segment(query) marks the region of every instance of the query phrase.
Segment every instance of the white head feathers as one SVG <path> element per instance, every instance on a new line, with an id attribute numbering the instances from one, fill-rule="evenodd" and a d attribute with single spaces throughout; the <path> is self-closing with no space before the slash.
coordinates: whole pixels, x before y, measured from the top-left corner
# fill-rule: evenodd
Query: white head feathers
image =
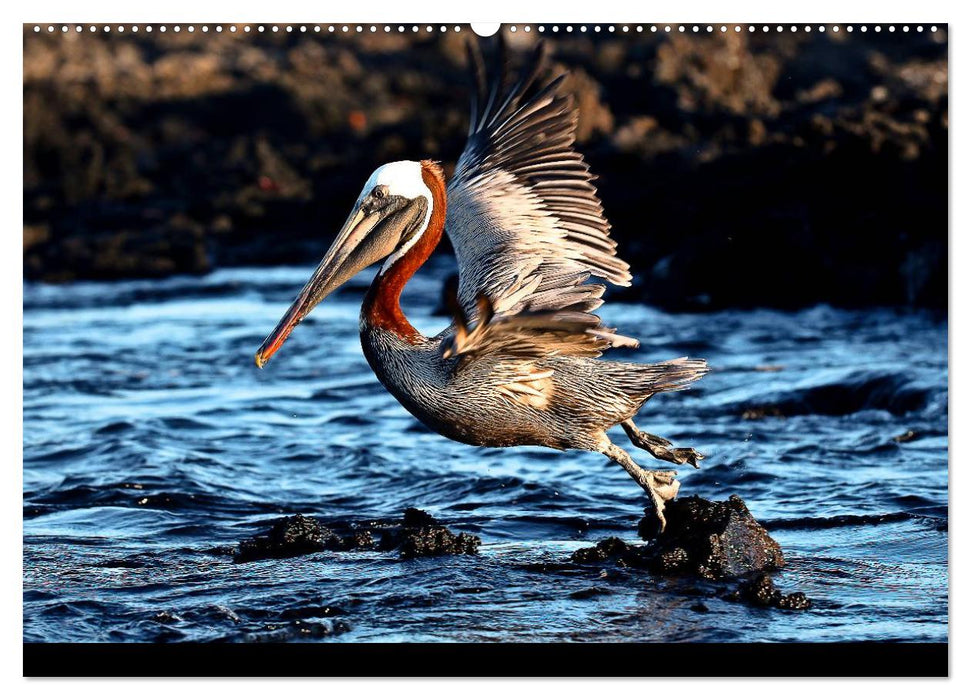
<path id="1" fill-rule="evenodd" d="M 383 273 L 410 249 L 424 233 L 427 228 L 433 205 L 432 193 L 422 178 L 422 165 L 416 161 L 398 161 L 383 165 L 375 170 L 367 182 L 362 193 L 362 198 L 366 196 L 376 187 L 382 185 L 387 186 L 389 195 L 396 195 L 412 199 L 421 196 L 425 198 L 427 205 L 424 219 L 419 233 L 413 236 L 400 248 L 387 258 L 381 269 Z"/>
<path id="2" fill-rule="evenodd" d="M 365 195 L 372 191 L 376 186 L 383 185 L 388 187 L 389 194 L 402 196 L 411 199 L 421 195 L 426 196 L 431 205 L 431 192 L 423 181 L 421 164 L 416 161 L 397 161 L 380 166 L 373 172 L 365 186 L 363 194 Z"/>

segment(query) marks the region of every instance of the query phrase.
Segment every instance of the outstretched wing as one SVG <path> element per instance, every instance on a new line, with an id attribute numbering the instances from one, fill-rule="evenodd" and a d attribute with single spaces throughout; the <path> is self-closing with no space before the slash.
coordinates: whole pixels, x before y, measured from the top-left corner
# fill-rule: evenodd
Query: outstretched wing
<path id="1" fill-rule="evenodd" d="M 600 307 L 605 286 L 586 281 L 592 275 L 624 287 L 630 284 L 629 266 L 614 254 L 616 248 L 587 164 L 574 148 L 577 113 L 571 96 L 560 91 L 564 75 L 548 81 L 542 43 L 536 50 L 514 84 L 506 89 L 501 44 L 498 68 L 489 81 L 478 45 L 469 43 L 469 57 L 477 80 L 468 139 L 447 192 L 446 230 L 455 249 L 459 267 L 459 302 L 467 315 L 475 315 L 478 295 L 489 297 L 498 314 L 511 315 L 523 310 L 567 310 L 588 312 Z"/>

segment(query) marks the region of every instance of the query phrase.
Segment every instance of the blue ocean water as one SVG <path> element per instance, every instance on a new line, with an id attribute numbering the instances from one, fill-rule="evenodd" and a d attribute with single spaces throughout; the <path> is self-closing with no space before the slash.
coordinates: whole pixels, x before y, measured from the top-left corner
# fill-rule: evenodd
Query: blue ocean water
<path id="1" fill-rule="evenodd" d="M 553 574 L 534 564 L 565 561 L 573 550 L 612 535 L 634 541 L 645 496 L 621 469 L 597 455 L 528 448 L 484 449 L 453 443 L 424 428 L 382 390 L 360 352 L 356 321 L 367 274 L 318 307 L 265 370 L 256 370 L 252 355 L 310 273 L 310 268 L 224 269 L 201 278 L 52 285 L 28 283 L 24 289 L 24 641 L 320 640 L 325 641 L 731 641 L 946 640 L 948 619 L 947 518 L 948 378 L 946 320 L 930 313 L 880 310 L 729 311 L 678 315 L 615 300 L 602 307 L 604 320 L 643 342 L 626 356 L 647 362 L 688 355 L 707 358 L 714 370 L 691 391 L 653 398 L 639 415 L 640 427 L 709 454 L 700 471 L 681 470 L 682 492 L 719 500 L 738 493 L 781 544 L 790 564 L 774 578 L 782 590 L 803 590 L 815 603 L 808 612 L 753 609 L 681 582 L 636 571 L 585 569 Z M 234 564 L 229 548 L 284 515 L 303 513 L 336 522 L 398 517 L 406 507 L 423 508 L 453 528 L 482 537 L 481 555 L 400 561 L 393 552 L 327 552 L 290 559 Z M 434 313 L 450 262 L 437 258 L 407 287 L 403 305 L 416 326 L 431 334 L 448 323 Z"/>

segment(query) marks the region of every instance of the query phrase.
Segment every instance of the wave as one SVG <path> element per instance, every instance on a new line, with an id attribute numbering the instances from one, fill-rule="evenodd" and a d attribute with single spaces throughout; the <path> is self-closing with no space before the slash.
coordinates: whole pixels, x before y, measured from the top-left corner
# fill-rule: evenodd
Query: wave
<path id="1" fill-rule="evenodd" d="M 783 417 L 812 414 L 834 416 L 848 415 L 866 410 L 883 410 L 895 415 L 902 415 L 923 409 L 927 406 L 934 390 L 930 387 L 920 384 L 906 372 L 885 372 L 865 370 L 853 372 L 838 380 L 775 393 L 762 400 L 742 402 L 734 408 L 746 418 Z"/>

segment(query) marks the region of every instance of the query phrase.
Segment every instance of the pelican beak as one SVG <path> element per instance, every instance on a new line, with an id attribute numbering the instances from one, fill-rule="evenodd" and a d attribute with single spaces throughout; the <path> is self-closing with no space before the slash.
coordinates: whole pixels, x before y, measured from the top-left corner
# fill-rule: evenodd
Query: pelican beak
<path id="1" fill-rule="evenodd" d="M 363 194 L 314 273 L 277 325 L 260 347 L 255 356 L 256 365 L 261 369 L 279 349 L 296 326 L 325 298 L 359 272 L 389 255 L 408 236 L 413 235 L 424 216 L 426 205 L 423 196 L 413 200 L 393 195 L 384 195 L 378 199 Z"/>
<path id="2" fill-rule="evenodd" d="M 380 212 L 366 213 L 363 207 L 356 207 L 345 223 L 334 242 L 309 280 L 274 329 L 264 341 L 256 353 L 255 360 L 257 366 L 262 368 L 284 343 L 292 331 L 312 310 L 319 303 L 340 286 L 371 263 L 359 264 L 370 256 L 361 256 L 362 245 L 371 231 L 382 217 Z"/>

